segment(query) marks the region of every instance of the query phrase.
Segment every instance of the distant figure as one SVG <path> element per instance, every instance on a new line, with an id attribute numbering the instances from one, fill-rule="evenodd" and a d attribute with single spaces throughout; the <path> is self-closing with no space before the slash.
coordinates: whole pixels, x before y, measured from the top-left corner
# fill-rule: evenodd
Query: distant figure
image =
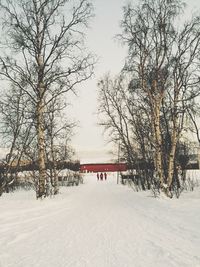
<path id="1" fill-rule="evenodd" d="M 97 173 L 97 180 L 99 180 L 99 173 Z"/>
<path id="2" fill-rule="evenodd" d="M 100 176 L 100 180 L 103 180 L 103 173 L 101 173 Z"/>
<path id="3" fill-rule="evenodd" d="M 104 173 L 104 179 L 107 180 L 107 173 Z"/>

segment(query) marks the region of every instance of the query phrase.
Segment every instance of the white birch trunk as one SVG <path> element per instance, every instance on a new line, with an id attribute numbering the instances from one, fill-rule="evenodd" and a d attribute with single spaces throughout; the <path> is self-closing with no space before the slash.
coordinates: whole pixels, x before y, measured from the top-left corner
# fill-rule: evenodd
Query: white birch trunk
<path id="1" fill-rule="evenodd" d="M 46 196 L 46 188 L 45 190 L 46 182 L 46 176 L 45 157 L 45 140 L 44 131 L 43 120 L 44 106 L 41 100 L 38 103 L 36 112 L 37 116 L 37 130 L 38 148 L 38 157 L 39 173 L 38 190 L 37 194 L 37 198 L 41 198 L 44 196 Z"/>
<path id="2" fill-rule="evenodd" d="M 177 141 L 178 137 L 177 120 L 177 116 L 178 115 L 174 114 L 173 125 L 173 129 L 171 141 L 171 148 L 169 156 L 168 168 L 168 172 L 167 183 L 169 189 L 173 181 L 175 160 L 175 156 Z"/>
<path id="3" fill-rule="evenodd" d="M 154 133 L 155 145 L 156 150 L 155 153 L 155 166 L 161 186 L 162 188 L 164 181 L 163 171 L 162 156 L 162 139 L 160 125 L 160 105 L 159 101 L 155 101 L 155 105 L 153 115 L 153 129 Z"/>

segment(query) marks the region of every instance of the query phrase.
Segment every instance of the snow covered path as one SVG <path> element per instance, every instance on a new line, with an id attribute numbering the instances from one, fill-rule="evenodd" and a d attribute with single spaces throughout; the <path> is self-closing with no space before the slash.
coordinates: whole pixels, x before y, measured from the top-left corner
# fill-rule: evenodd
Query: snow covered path
<path id="1" fill-rule="evenodd" d="M 95 174 L 86 176 L 83 186 L 62 188 L 59 197 L 37 202 L 34 198 L 34 193 L 21 191 L 8 195 L 4 194 L 0 200 L 0 267 L 120 267 L 200 267 L 200 199 L 199 194 L 192 193 L 179 200 L 157 199 L 152 198 L 149 193 L 136 193 L 131 189 L 125 186 L 117 185 L 115 177 L 109 176 L 107 181 L 96 181 Z"/>

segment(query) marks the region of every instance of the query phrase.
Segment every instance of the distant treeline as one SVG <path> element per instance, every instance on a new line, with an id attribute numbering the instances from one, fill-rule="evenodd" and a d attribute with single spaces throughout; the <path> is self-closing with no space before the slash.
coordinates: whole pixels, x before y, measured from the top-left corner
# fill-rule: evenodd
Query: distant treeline
<path id="1" fill-rule="evenodd" d="M 33 162 L 33 161 L 31 162 L 24 162 L 20 164 L 11 166 L 10 168 L 11 172 L 15 173 L 16 172 L 17 172 L 38 170 L 39 166 L 38 162 Z M 78 161 L 57 161 L 56 164 L 56 169 L 60 169 L 58 170 L 64 169 L 68 169 L 74 171 L 79 171 L 80 169 L 80 162 Z M 4 172 L 6 168 L 6 164 L 4 163 L 0 163 L 0 173 L 4 173 Z M 49 161 L 46 164 L 46 169 L 52 169 L 53 167 L 53 162 Z"/>
<path id="2" fill-rule="evenodd" d="M 177 156 L 177 166 L 181 166 L 179 167 L 183 170 L 195 169 L 199 169 L 200 167 L 198 156 L 197 154 L 192 154 L 188 155 L 181 155 Z M 151 169 L 151 170 L 155 169 L 155 166 L 153 160 L 145 161 L 142 159 L 137 159 L 131 164 L 127 164 L 127 169 L 141 169 L 139 170 Z"/>

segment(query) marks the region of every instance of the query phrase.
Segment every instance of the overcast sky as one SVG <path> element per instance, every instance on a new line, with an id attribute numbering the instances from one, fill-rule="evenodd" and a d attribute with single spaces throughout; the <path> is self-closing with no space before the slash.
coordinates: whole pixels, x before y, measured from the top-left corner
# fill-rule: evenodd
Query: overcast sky
<path id="1" fill-rule="evenodd" d="M 78 92 L 79 96 L 77 98 L 73 98 L 73 106 L 71 109 L 72 114 L 79 122 L 79 126 L 76 130 L 76 134 L 72 140 L 73 147 L 76 148 L 77 156 L 80 160 L 85 162 L 90 161 L 105 161 L 112 157 L 109 153 L 111 146 L 107 144 L 105 139 L 103 136 L 103 129 L 98 124 L 98 120 L 96 114 L 98 104 L 97 101 L 97 82 L 101 76 L 107 72 L 111 72 L 113 74 L 117 74 L 122 67 L 126 53 L 125 49 L 118 42 L 114 40 L 114 36 L 118 33 L 120 33 L 120 29 L 119 25 L 122 18 L 122 6 L 129 1 L 123 0 L 93 0 L 95 11 L 95 16 L 91 22 L 91 27 L 88 33 L 87 42 L 87 46 L 100 58 L 95 70 L 95 77 L 80 86 Z M 186 2 L 188 6 L 188 15 L 192 9 L 195 10 L 200 9 L 200 0 L 190 0 Z M 133 0 L 131 2 L 136 4 L 139 1 Z"/>
<path id="2" fill-rule="evenodd" d="M 98 104 L 97 101 L 97 83 L 100 77 L 107 72 L 117 74 L 120 70 L 122 68 L 125 56 L 125 50 L 114 38 L 116 34 L 120 32 L 119 24 L 122 17 L 122 7 L 126 1 L 120 0 L 93 0 L 95 16 L 90 23 L 90 28 L 88 32 L 86 45 L 89 47 L 92 52 L 96 54 L 98 58 L 98 62 L 95 68 L 95 75 L 93 78 L 81 85 L 78 91 L 79 96 L 73 99 L 72 115 L 74 115 L 79 122 L 79 126 L 76 130 L 76 134 L 72 140 L 73 146 L 76 149 L 77 155 L 82 161 L 99 160 L 106 160 L 111 157 L 109 153 L 110 147 L 103 136 L 103 129 L 98 125 L 98 121 L 96 113 Z"/>

